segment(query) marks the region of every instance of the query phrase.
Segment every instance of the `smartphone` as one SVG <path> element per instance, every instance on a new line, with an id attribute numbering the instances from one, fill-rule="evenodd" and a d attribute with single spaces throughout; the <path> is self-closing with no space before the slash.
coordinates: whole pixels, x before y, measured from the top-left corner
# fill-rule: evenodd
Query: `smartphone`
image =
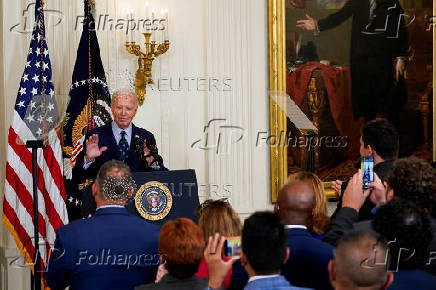
<path id="1" fill-rule="evenodd" d="M 239 236 L 235 236 L 237 237 L 227 237 L 224 243 L 224 249 L 223 249 L 225 258 L 226 257 L 239 257 L 241 252 L 241 237 Z"/>
<path id="2" fill-rule="evenodd" d="M 363 189 L 368 189 L 369 187 L 369 183 L 372 183 L 374 180 L 374 171 L 373 173 L 374 162 L 373 157 L 362 157 L 361 164 L 362 175 Z"/>

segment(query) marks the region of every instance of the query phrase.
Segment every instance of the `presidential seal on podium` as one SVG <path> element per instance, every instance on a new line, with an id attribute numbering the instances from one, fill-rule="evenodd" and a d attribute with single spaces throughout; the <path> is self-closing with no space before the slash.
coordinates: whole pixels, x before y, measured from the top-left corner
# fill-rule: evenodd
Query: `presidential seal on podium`
<path id="1" fill-rule="evenodd" d="M 155 221 L 160 220 L 167 216 L 170 211 L 172 207 L 172 196 L 170 191 L 168 187 L 160 182 L 155 181 L 151 181 L 142 185 L 136 193 L 135 198 L 135 204 L 136 208 L 139 213 L 143 218 L 148 220 Z"/>

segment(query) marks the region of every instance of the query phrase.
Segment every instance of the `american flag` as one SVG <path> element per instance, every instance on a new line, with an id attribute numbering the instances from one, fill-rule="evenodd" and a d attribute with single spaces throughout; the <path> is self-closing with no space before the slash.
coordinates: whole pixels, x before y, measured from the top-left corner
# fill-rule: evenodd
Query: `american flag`
<path id="1" fill-rule="evenodd" d="M 35 252 L 33 219 L 34 215 L 33 204 L 32 155 L 30 149 L 26 148 L 26 141 L 40 139 L 44 136 L 48 144 L 42 149 L 38 149 L 37 171 L 38 181 L 38 210 L 39 240 L 38 247 L 41 257 L 42 266 L 44 266 L 53 247 L 57 228 L 69 222 L 65 202 L 65 190 L 62 175 L 63 170 L 62 149 L 60 139 L 58 114 L 53 85 L 51 81 L 51 66 L 45 37 L 44 20 L 41 1 L 37 0 L 35 7 L 35 25 L 24 72 L 22 76 L 14 109 L 13 121 L 9 129 L 6 170 L 5 195 L 3 206 L 3 221 L 15 240 L 18 247 L 33 271 L 33 259 Z"/>

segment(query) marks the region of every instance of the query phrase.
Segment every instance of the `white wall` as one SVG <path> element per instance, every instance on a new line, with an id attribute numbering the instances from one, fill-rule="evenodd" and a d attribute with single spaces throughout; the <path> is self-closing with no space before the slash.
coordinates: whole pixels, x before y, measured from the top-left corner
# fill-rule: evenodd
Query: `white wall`
<path id="1" fill-rule="evenodd" d="M 169 84 L 168 78 L 175 83 L 181 78 L 185 88 L 179 91 L 169 90 L 167 85 L 158 90 L 148 90 L 144 106 L 139 109 L 134 122 L 154 133 L 166 165 L 171 169 L 195 168 L 202 200 L 208 196 L 215 198 L 228 197 L 233 207 L 245 218 L 255 210 L 271 209 L 270 196 L 269 154 L 268 147 L 255 147 L 257 131 L 268 131 L 268 110 L 267 87 L 268 82 L 267 1 L 255 0 L 149 0 L 151 6 L 168 7 L 170 15 L 169 30 L 170 50 L 153 62 L 153 77 Z M 1 117 L 0 136 L 4 137 L 0 147 L 0 177 L 3 182 L 6 156 L 7 133 L 30 39 L 29 34 L 20 34 L 9 30 L 11 26 L 23 20 L 22 12 L 30 1 L 0 1 L 2 8 L 0 58 L 0 88 L 2 95 L 0 99 Z M 53 69 L 53 79 L 57 95 L 68 94 L 81 28 L 74 30 L 77 14 L 83 15 L 83 1 L 45 0 L 47 8 L 61 11 L 63 19 L 59 25 L 54 26 L 57 17 L 52 13 L 47 29 L 47 38 Z M 113 88 L 126 87 L 125 72 L 135 73 L 137 60 L 124 49 L 124 31 L 98 31 L 102 60 Z M 0 260 L 2 267 L 0 278 L 3 289 L 28 289 L 29 274 L 27 270 L 13 268 L 7 265 L 18 252 L 5 227 L 0 225 Z M 125 17 L 127 8 L 135 8 L 135 17 L 144 17 L 145 11 L 144 0 L 96 0 L 98 14 L 106 14 L 115 19 Z M 224 121 L 214 121 L 208 131 L 208 149 L 201 149 L 204 142 L 191 146 L 197 139 L 205 140 L 204 128 L 211 119 L 224 119 Z M 218 127 L 223 125 L 235 128 L 221 128 L 221 141 L 218 154 L 214 145 L 218 134 Z M 204 87 L 205 79 L 218 83 L 219 89 Z M 183 78 L 192 78 L 189 90 Z M 238 143 L 233 143 L 242 133 L 242 138 Z M 32 10 L 27 21 L 33 20 Z"/>

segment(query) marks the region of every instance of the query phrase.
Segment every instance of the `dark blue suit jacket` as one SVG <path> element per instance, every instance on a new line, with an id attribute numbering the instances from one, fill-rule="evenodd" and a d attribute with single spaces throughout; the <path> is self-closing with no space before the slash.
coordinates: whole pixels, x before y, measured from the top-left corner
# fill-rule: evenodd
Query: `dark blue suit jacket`
<path id="1" fill-rule="evenodd" d="M 306 288 L 295 287 L 290 284 L 284 277 L 280 275 L 280 276 L 271 277 L 267 278 L 259 279 L 249 282 L 247 284 L 244 288 L 244 290 L 262 290 L 266 289 L 273 290 L 301 290 Z"/>
<path id="2" fill-rule="evenodd" d="M 88 219 L 81 219 L 59 228 L 56 235 L 55 248 L 50 258 L 44 277 L 50 289 L 62 289 L 69 285 L 71 290 L 124 289 L 132 289 L 136 286 L 154 281 L 156 269 L 159 262 L 158 247 L 159 227 L 152 225 L 142 219 L 128 215 L 124 208 L 112 207 L 98 209 L 94 216 Z"/>
<path id="3" fill-rule="evenodd" d="M 417 270 L 411 270 L 401 269 L 397 272 L 394 272 L 394 280 L 389 289 L 400 290 L 408 290 L 413 289 L 418 290 L 422 289 L 423 290 L 436 290 L 436 276 L 423 271 Z"/>
<path id="4" fill-rule="evenodd" d="M 73 178 L 78 183 L 84 182 L 85 179 L 95 179 L 97 173 L 101 166 L 106 162 L 114 159 L 119 160 L 121 159 L 119 149 L 112 131 L 111 123 L 97 128 L 88 132 L 85 138 L 86 141 L 91 135 L 96 134 L 99 136 L 99 147 L 107 146 L 107 150 L 103 152 L 101 156 L 97 157 L 88 169 L 84 170 L 83 167 L 86 150 L 86 143 L 84 143 L 83 149 L 78 156 L 76 163 L 73 169 Z M 143 149 L 144 139 L 150 140 L 155 139 L 152 133 L 144 129 L 137 127 L 132 123 L 132 138 L 130 142 L 130 150 L 127 158 L 126 163 L 130 168 L 132 172 L 145 171 L 146 166 L 146 162 L 141 160 L 139 156 L 135 152 L 135 145 L 137 144 Z"/>
<path id="5" fill-rule="evenodd" d="M 333 259 L 333 247 L 313 237 L 308 230 L 296 228 L 294 229 L 286 229 L 287 239 L 287 246 L 290 251 L 289 259 L 282 269 L 282 274 L 292 285 L 302 287 L 318 289 L 332 289 L 329 279 L 328 268 L 328 264 L 331 259 Z"/>

